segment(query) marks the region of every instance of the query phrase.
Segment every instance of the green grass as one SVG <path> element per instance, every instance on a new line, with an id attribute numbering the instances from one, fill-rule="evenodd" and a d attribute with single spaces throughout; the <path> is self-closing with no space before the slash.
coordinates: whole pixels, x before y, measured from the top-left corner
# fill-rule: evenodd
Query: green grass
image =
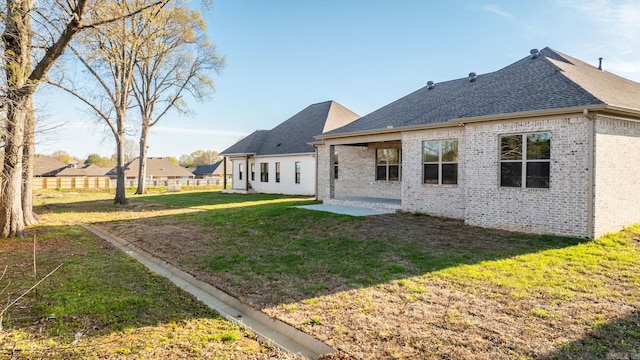
<path id="1" fill-rule="evenodd" d="M 640 265 L 639 226 L 592 241 L 567 237 L 530 235 L 464 226 L 456 220 L 399 214 L 387 217 L 356 218 L 342 215 L 298 209 L 292 206 L 315 203 L 306 198 L 276 195 L 236 195 L 213 191 L 150 195 L 131 198 L 131 204 L 116 208 L 107 201 L 80 194 L 82 202 L 53 198 L 38 208 L 43 217 L 56 224 L 71 220 L 97 222 L 114 232 L 138 227 L 161 232 L 164 227 L 197 231 L 187 243 L 199 250 L 181 253 L 181 238 L 175 239 L 172 260 L 195 271 L 209 274 L 223 286 L 229 284 L 231 290 L 247 294 L 272 293 L 264 307 L 276 307 L 290 315 L 307 314 L 297 324 L 330 327 L 324 315 L 328 309 L 333 314 L 342 308 L 355 308 L 362 317 L 376 309 L 361 304 L 335 305 L 341 302 L 356 302 L 362 294 L 377 288 L 393 293 L 402 305 L 427 303 L 434 286 L 482 298 L 505 310 L 513 321 L 523 321 L 526 325 L 551 323 L 561 332 L 563 324 L 587 328 L 590 332 L 573 341 L 557 345 L 559 358 L 573 353 L 583 357 L 604 357 L 610 351 L 633 351 L 640 347 L 640 314 L 628 308 L 640 308 Z M 148 306 L 144 299 L 124 296 L 123 301 L 111 303 L 109 307 L 120 309 L 123 321 L 141 320 L 135 308 Z M 466 324 L 465 329 L 483 329 L 470 322 L 463 311 L 453 309 L 443 316 L 443 328 L 452 324 Z M 78 237 L 82 231 L 72 227 L 67 229 Z M 42 313 L 63 311 L 55 309 L 43 309 Z M 317 308 L 322 314 L 304 313 Z M 349 290 L 358 291 L 352 296 L 345 296 Z M 472 309 L 470 313 L 482 313 L 483 309 Z M 575 337 L 574 333 L 566 333 L 567 338 Z"/>
<path id="2" fill-rule="evenodd" d="M 0 356 L 18 353 L 20 358 L 96 358 L 130 355 L 144 358 L 173 357 L 217 357 L 222 358 L 249 357 L 270 351 L 254 340 L 252 335 L 223 319 L 218 314 L 173 285 L 167 280 L 151 273 L 133 259 L 75 226 L 40 226 L 30 230 L 36 238 L 37 252 L 37 272 L 40 278 L 60 264 L 64 265 L 6 313 L 3 322 L 4 330 L 0 332 Z M 0 289 L 7 287 L 0 295 L 4 303 L 22 293 L 34 282 L 32 262 L 32 239 L 0 239 L 0 262 L 10 266 L 4 279 L 0 280 Z"/>

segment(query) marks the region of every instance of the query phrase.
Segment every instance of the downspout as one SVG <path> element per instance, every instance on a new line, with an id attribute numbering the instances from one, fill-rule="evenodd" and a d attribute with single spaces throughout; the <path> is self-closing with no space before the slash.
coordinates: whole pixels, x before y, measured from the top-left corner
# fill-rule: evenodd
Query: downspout
<path id="1" fill-rule="evenodd" d="M 319 171 L 318 151 L 318 147 L 315 145 L 314 144 L 315 158 L 316 172 L 315 181 L 315 187 L 314 191 L 315 195 L 315 199 L 317 202 L 318 198 L 318 187 L 319 181 L 318 183 Z"/>
<path id="2" fill-rule="evenodd" d="M 595 125 L 596 115 L 590 114 L 588 109 L 584 109 L 583 112 L 588 121 L 588 179 L 587 204 L 588 208 L 587 219 L 587 234 L 590 239 L 594 237 L 595 231 L 594 225 L 595 203 L 595 191 L 594 187 L 595 181 Z"/>

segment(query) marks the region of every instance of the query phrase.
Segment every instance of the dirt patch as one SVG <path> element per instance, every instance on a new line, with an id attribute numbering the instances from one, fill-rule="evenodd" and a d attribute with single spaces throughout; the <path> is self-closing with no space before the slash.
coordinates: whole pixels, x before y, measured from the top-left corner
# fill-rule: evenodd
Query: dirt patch
<path id="1" fill-rule="evenodd" d="M 636 321 L 640 300 L 627 285 L 620 285 L 610 297 L 580 293 L 579 297 L 551 298 L 547 293 L 524 289 L 520 292 L 479 280 L 470 287 L 466 283 L 434 277 L 429 274 L 454 265 L 472 264 L 552 248 L 553 244 L 530 244 L 540 240 L 508 232 L 465 226 L 462 221 L 400 213 L 370 217 L 349 223 L 333 222 L 297 224 L 300 229 L 279 235 L 288 239 L 302 239 L 313 236 L 349 238 L 395 244 L 436 259 L 432 268 L 420 267 L 420 259 L 413 261 L 397 255 L 384 260 L 398 269 L 398 276 L 364 286 L 347 283 L 330 269 L 320 268 L 311 276 L 291 277 L 284 273 L 276 277 L 241 271 L 209 271 L 203 261 L 221 251 L 229 251 L 229 237 L 223 227 L 199 227 L 195 221 L 172 217 L 137 219 L 104 223 L 104 228 L 253 306 L 318 338 L 342 352 L 322 359 L 424 359 L 598 358 L 607 355 L 605 350 L 590 347 L 600 328 L 609 326 L 619 320 L 631 328 L 614 334 L 630 344 L 629 353 L 639 350 L 635 332 L 640 328 Z M 238 237 L 237 241 L 259 241 L 264 232 L 263 228 L 247 226 L 245 237 Z M 323 285 L 310 293 L 301 292 L 298 281 L 308 281 L 307 287 Z M 280 254 L 293 258 L 308 256 L 298 251 L 283 249 Z M 633 234 L 634 241 L 640 244 L 640 234 Z"/>

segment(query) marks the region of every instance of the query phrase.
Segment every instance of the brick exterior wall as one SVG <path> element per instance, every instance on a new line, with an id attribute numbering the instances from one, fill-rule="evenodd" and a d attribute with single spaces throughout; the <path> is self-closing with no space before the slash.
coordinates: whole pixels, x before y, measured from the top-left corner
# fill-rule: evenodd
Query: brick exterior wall
<path id="1" fill-rule="evenodd" d="M 580 113 L 574 116 L 541 118 L 498 122 L 470 123 L 463 127 L 407 132 L 402 134 L 402 182 L 375 181 L 375 147 L 395 147 L 395 142 L 373 142 L 366 146 L 334 146 L 339 153 L 339 178 L 334 182 L 336 198 L 354 196 L 396 198 L 402 199 L 402 210 L 463 219 L 471 225 L 532 233 L 545 233 L 581 237 L 596 237 L 640 221 L 640 123 L 598 117 L 594 126 L 595 134 L 594 173 L 590 172 L 589 156 L 591 149 L 590 129 L 593 123 Z M 499 187 L 499 135 L 530 133 L 533 132 L 551 132 L 550 184 L 548 189 Z M 459 152 L 458 185 L 430 185 L 422 183 L 422 142 L 428 140 L 446 140 L 457 139 Z M 318 197 L 321 201 L 330 198 L 330 176 L 329 145 L 320 145 L 318 153 L 319 168 Z M 594 181 L 593 192 L 589 188 L 591 175 Z"/>
<path id="2" fill-rule="evenodd" d="M 588 237 L 590 232 L 587 225 L 589 203 L 588 198 L 589 159 L 588 121 L 583 115 L 567 118 L 473 124 L 466 125 L 466 223 L 473 225 L 533 233 L 547 233 L 583 237 Z M 504 188 L 499 186 L 499 136 L 503 134 L 516 134 L 542 131 L 551 132 L 550 184 L 548 189 Z"/>
<path id="3" fill-rule="evenodd" d="M 613 231 L 619 231 L 625 226 L 640 222 L 640 123 L 599 117 L 595 124 L 595 183 L 594 212 L 595 216 L 594 227 L 594 233 L 597 237 Z"/>
<path id="4" fill-rule="evenodd" d="M 465 131 L 463 127 L 456 127 L 443 130 L 436 130 L 404 133 L 402 138 L 403 152 L 402 210 L 406 211 L 424 213 L 431 215 L 463 219 L 465 215 L 465 150 Z M 458 185 L 439 185 L 423 183 L 423 166 L 422 157 L 423 141 L 431 140 L 458 140 Z"/>

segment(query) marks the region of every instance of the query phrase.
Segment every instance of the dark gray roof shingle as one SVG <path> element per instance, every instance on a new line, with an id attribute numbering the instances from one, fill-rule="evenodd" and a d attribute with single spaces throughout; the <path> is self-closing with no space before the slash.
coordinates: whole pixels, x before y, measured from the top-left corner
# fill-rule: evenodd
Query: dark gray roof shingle
<path id="1" fill-rule="evenodd" d="M 332 134 L 380 130 L 390 127 L 397 128 L 411 126 L 435 124 L 457 119 L 540 110 L 558 109 L 601 104 L 610 104 L 640 109 L 640 84 L 600 70 L 593 66 L 549 48 L 539 51 L 539 57 L 535 59 L 528 56 L 498 71 L 477 76 L 476 81 L 472 82 L 465 78 L 438 83 L 431 89 L 427 86 L 389 104 L 343 127 L 327 133 Z"/>
<path id="2" fill-rule="evenodd" d="M 212 175 L 218 168 L 222 163 L 222 160 L 219 161 L 213 164 L 200 165 L 195 168 L 192 172 L 194 175 Z"/>
<path id="3" fill-rule="evenodd" d="M 308 144 L 314 141 L 314 136 L 348 123 L 358 118 L 358 115 L 333 100 L 321 103 L 313 104 L 304 109 L 271 130 L 257 130 L 219 154 L 223 155 L 240 154 L 275 155 L 306 153 L 314 153 L 314 147 Z"/>

